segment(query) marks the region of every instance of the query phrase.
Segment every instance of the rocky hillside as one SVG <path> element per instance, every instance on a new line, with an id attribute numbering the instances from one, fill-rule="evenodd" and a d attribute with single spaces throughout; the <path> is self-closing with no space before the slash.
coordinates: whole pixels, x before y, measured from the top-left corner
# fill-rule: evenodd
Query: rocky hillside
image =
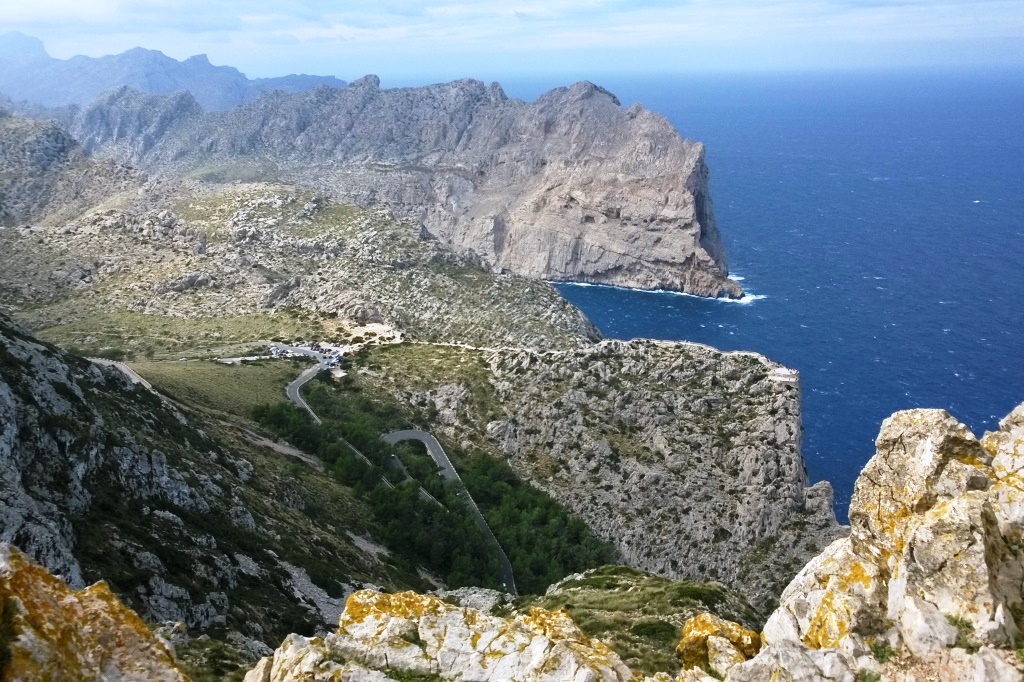
<path id="1" fill-rule="evenodd" d="M 858 479 L 850 511 L 852 534 L 836 541 L 806 565 L 788 587 L 761 634 L 706 611 L 675 627 L 663 608 L 684 602 L 715 601 L 742 618 L 744 607 L 712 585 L 656 584 L 638 573 L 610 567 L 567 578 L 537 602 L 502 606 L 500 595 L 477 590 L 431 595 L 362 590 L 349 596 L 336 630 L 319 639 L 293 634 L 246 675 L 246 682 L 293 682 L 344 678 L 376 681 L 422 679 L 463 681 L 501 678 L 521 682 L 712 682 L 773 682 L 963 680 L 982 682 L 1019 682 L 1024 668 L 1024 649 L 1021 644 L 1024 562 L 1021 521 L 1024 499 L 1018 475 L 1024 465 L 1024 403 L 980 440 L 943 410 L 914 410 L 895 414 L 882 425 L 875 454 Z M 618 638 L 624 629 L 650 646 L 660 640 L 677 664 L 655 673 L 628 665 L 623 654 L 632 643 Z M 3 612 L 17 635 L 28 615 L 38 624 L 53 615 L 24 605 L 25 580 L 11 591 L 11 560 L 0 564 L 0 589 L 13 594 Z M 110 660 L 123 663 L 135 643 L 116 643 L 105 650 Z M 44 575 L 36 592 L 64 587 Z M 22 559 L 4 547 L 2 556 L 21 562 L 13 571 L 26 573 Z M 608 642 L 590 633 L 600 620 Z M 72 657 L 64 670 L 73 674 L 82 661 Z M 163 658 L 163 674 L 176 673 Z M 153 665 L 147 658 L 132 665 Z"/>
<path id="2" fill-rule="evenodd" d="M 214 184 L 193 180 L 156 177 L 71 221 L 0 230 L 0 300 L 44 338 L 95 355 L 170 358 L 237 354 L 259 340 L 344 337 L 357 323 L 384 322 L 414 342 L 369 353 L 352 381 L 465 450 L 509 461 L 521 477 L 542 488 L 583 519 L 631 565 L 672 577 L 718 580 L 742 590 L 765 614 L 795 571 L 839 532 L 831 512 L 831 492 L 826 483 L 808 489 L 800 451 L 799 391 L 793 375 L 759 357 L 679 344 L 611 343 L 593 346 L 599 335 L 582 314 L 542 281 L 487 272 L 477 259 L 457 254 L 412 221 L 331 201 L 304 188 L 285 184 Z"/>
<path id="3" fill-rule="evenodd" d="M 205 109 L 213 111 L 227 110 L 258 98 L 263 93 L 273 91 L 296 92 L 310 90 L 319 86 L 344 88 L 345 82 L 333 77 L 298 75 L 251 80 L 232 66 L 212 66 L 206 55 L 197 55 L 180 62 L 158 51 L 136 48 L 117 55 L 110 55 L 99 58 L 76 56 L 66 60 L 51 58 L 40 40 L 18 33 L 0 34 L 0 91 L 11 98 L 49 107 L 87 104 L 106 91 L 126 86 L 155 94 L 190 92 Z"/>
<path id="4" fill-rule="evenodd" d="M 224 114 L 205 114 L 190 96 L 158 97 L 122 88 L 84 107 L 74 124 L 73 133 L 92 154 L 153 169 L 190 170 L 218 177 L 257 177 L 292 180 L 362 206 L 382 205 L 423 223 L 431 235 L 461 252 L 475 254 L 491 269 L 551 280 L 594 282 L 642 288 L 678 290 L 705 296 L 741 296 L 740 287 L 727 278 L 728 272 L 714 217 L 702 144 L 682 139 L 666 120 L 640 106 L 623 108 L 612 94 L 588 82 L 554 90 L 529 103 L 508 99 L 499 86 L 467 80 L 415 89 L 381 89 L 375 76 L 367 76 L 343 90 L 325 89 L 290 95 L 277 93 Z"/>
<path id="5" fill-rule="evenodd" d="M 369 390 L 384 392 L 431 423 L 429 428 L 469 452 L 485 453 L 508 461 L 521 476 L 535 483 L 585 520 L 598 535 L 614 544 L 627 564 L 669 577 L 721 581 L 744 594 L 767 614 L 786 582 L 808 560 L 842 532 L 832 514 L 832 490 L 827 481 L 808 487 L 800 447 L 800 392 L 796 373 L 749 353 L 724 353 L 698 344 L 607 341 L 564 352 L 494 351 L 408 345 L 377 348 L 356 359 L 359 371 L 352 379 Z"/>
<path id="6" fill-rule="evenodd" d="M 393 219 L 383 210 L 366 211 L 328 201 L 303 188 L 281 185 L 208 186 L 203 183 L 153 180 L 137 192 L 70 222 L 0 231 L 0 299 L 48 337 L 95 353 L 110 345 L 130 353 L 186 348 L 217 341 L 258 342 L 287 332 L 297 314 L 324 322 L 306 325 L 332 336 L 343 323 L 385 322 L 401 330 L 411 339 L 454 341 L 483 346 L 567 347 L 586 343 L 600 337 L 588 320 L 546 283 L 520 277 L 492 275 L 433 239 L 426 239 L 414 222 Z M 197 320 L 177 335 L 161 328 L 172 319 Z M 225 335 L 224 324 L 241 328 L 237 336 Z"/>
<path id="7" fill-rule="evenodd" d="M 253 653 L 298 628 L 310 634 L 336 620 L 344 595 L 367 584 L 394 587 L 426 584 L 414 572 L 372 541 L 376 532 L 369 510 L 345 488 L 301 459 L 288 458 L 251 424 L 193 414 L 134 383 L 115 367 L 101 367 L 34 340 L 0 315 L 0 542 L 12 543 L 76 588 L 101 579 L 149 622 L 181 621 L 191 630 L 219 633 Z"/>
<path id="8" fill-rule="evenodd" d="M 141 183 L 138 173 L 113 163 L 95 163 L 88 159 L 77 143 L 56 123 L 32 120 L 13 116 L 0 109 L 0 227 L 19 225 L 48 218 L 58 221 L 75 215 L 111 195 L 136 186 Z"/>
<path id="9" fill-rule="evenodd" d="M 1019 682 L 1024 668 L 1024 651 L 1020 643 L 1024 597 L 1021 513 L 1024 503 L 1018 474 L 1024 464 L 1024 403 L 980 441 L 943 410 L 917 410 L 895 414 L 882 425 L 875 455 L 858 478 L 850 512 L 853 530 L 807 564 L 788 587 L 761 635 L 707 613 L 689 619 L 675 635 L 675 653 L 682 668 L 675 682 L 857 681 L 968 680 L 980 682 Z M 642 676 L 622 667 L 622 658 L 599 641 L 590 640 L 565 613 L 537 609 L 503 620 L 413 594 L 387 596 L 364 592 L 351 597 L 336 632 L 320 642 L 291 637 L 246 678 L 252 682 L 289 682 L 305 679 L 306 670 L 338 671 L 346 659 L 371 670 L 364 679 L 407 679 L 407 675 L 434 675 L 441 680 L 483 679 L 495 674 L 515 680 L 640 680 Z M 653 682 L 669 682 L 674 678 L 664 672 L 643 679 Z M 543 633 L 549 640 L 535 647 L 530 637 Z M 481 655 L 494 643 L 500 655 Z"/>

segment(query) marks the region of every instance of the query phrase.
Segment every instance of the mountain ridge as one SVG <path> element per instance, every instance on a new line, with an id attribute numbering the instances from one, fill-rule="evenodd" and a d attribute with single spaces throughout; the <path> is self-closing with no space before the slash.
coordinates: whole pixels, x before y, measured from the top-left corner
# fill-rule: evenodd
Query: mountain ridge
<path id="1" fill-rule="evenodd" d="M 233 66 L 213 66 L 205 54 L 195 55 L 180 62 L 156 50 L 136 47 L 116 55 L 107 55 L 97 58 L 79 55 L 63 60 L 51 57 L 39 39 L 15 32 L 0 35 L 0 91 L 14 99 L 50 107 L 87 104 L 105 91 L 127 84 L 155 94 L 169 94 L 180 91 L 190 91 L 205 109 L 216 111 L 226 110 L 257 98 L 264 92 L 275 90 L 300 91 L 316 86 L 345 87 L 345 82 L 332 76 L 314 76 L 295 74 L 280 77 L 250 79 Z"/>
<path id="2" fill-rule="evenodd" d="M 742 288 L 728 277 L 728 267 L 714 215 L 703 145 L 683 138 L 664 118 L 637 105 L 625 109 L 611 93 L 587 81 L 552 90 L 530 103 L 508 98 L 499 85 L 468 79 L 416 88 L 381 89 L 377 76 L 362 77 L 343 90 L 320 88 L 297 94 L 273 93 L 226 113 L 205 113 L 187 95 L 155 96 L 124 88 L 107 93 L 79 112 L 69 128 L 91 155 L 137 166 L 157 174 L 203 173 L 217 168 L 228 176 L 289 181 L 364 207 L 381 206 L 422 223 L 428 233 L 461 253 L 478 257 L 488 269 L 549 280 L 599 283 L 637 288 L 675 290 L 702 296 L 739 298 Z"/>

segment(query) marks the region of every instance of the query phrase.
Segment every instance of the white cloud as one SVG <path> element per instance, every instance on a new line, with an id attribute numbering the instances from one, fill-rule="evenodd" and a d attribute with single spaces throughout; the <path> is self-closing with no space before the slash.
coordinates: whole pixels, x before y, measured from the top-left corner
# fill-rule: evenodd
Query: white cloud
<path id="1" fill-rule="evenodd" d="M 545 55 L 573 59 L 571 52 L 586 52 L 585 61 L 616 67 L 638 61 L 641 56 L 684 63 L 696 56 L 727 66 L 758 66 L 775 55 L 803 55 L 811 68 L 828 56 L 830 49 L 869 44 L 920 46 L 923 53 L 941 57 L 942 46 L 966 41 L 1009 40 L 1024 43 L 1024 4 L 1018 0 L 767 0 L 377 0 L 103 0 L 37 0 L 33 2 L 7 2 L 0 6 L 0 25 L 42 37 L 55 55 L 114 53 L 138 45 L 160 49 L 179 58 L 197 52 L 209 52 L 223 61 L 265 72 L 278 64 L 289 69 L 316 70 L 322 58 L 344 56 L 350 64 L 430 64 L 455 63 L 473 54 L 473 64 L 525 63 L 543 69 Z"/>

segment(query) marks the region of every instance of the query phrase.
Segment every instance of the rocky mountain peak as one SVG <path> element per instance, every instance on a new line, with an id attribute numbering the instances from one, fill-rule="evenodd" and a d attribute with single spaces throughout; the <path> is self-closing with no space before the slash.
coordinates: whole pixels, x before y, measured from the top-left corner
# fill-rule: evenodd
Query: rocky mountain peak
<path id="1" fill-rule="evenodd" d="M 577 99 L 584 99 L 596 96 L 602 95 L 610 99 L 612 103 L 617 106 L 621 106 L 620 100 L 612 93 L 608 90 L 593 83 L 588 81 L 580 81 L 571 86 L 568 90 L 570 96 Z"/>
<path id="2" fill-rule="evenodd" d="M 48 212 L 74 211 L 88 205 L 107 192 L 122 188 L 130 173 L 122 168 L 116 168 L 109 164 L 91 164 L 76 141 L 54 121 L 38 121 L 10 115 L 0 115 L 0 226 L 23 223 L 37 218 Z"/>
<path id="3" fill-rule="evenodd" d="M 500 84 L 496 82 L 492 82 L 488 88 L 488 94 L 492 102 L 499 103 L 509 100 L 507 96 Z"/>
<path id="4" fill-rule="evenodd" d="M 42 41 L 37 38 L 26 35 L 20 32 L 8 32 L 0 36 L 0 60 L 15 62 L 27 62 L 50 59 Z"/>
<path id="5" fill-rule="evenodd" d="M 172 58 L 157 50 L 137 46 L 127 50 L 119 55 L 108 55 L 102 58 L 114 61 L 137 61 L 146 60 L 164 62 L 175 62 Z M 82 59 L 90 59 L 83 55 L 78 55 L 77 58 Z"/>
<path id="6" fill-rule="evenodd" d="M 76 136 L 86 150 L 91 153 L 103 144 L 130 141 L 137 153 L 146 153 L 170 127 L 183 120 L 202 115 L 204 109 L 190 92 L 181 92 L 161 97 L 141 92 L 127 86 L 122 86 L 104 94 L 80 112 L 73 130 Z"/>
<path id="7" fill-rule="evenodd" d="M 368 74 L 350 83 L 348 87 L 351 89 L 361 90 L 365 89 L 374 90 L 380 90 L 380 80 L 378 76 L 373 74 Z"/>

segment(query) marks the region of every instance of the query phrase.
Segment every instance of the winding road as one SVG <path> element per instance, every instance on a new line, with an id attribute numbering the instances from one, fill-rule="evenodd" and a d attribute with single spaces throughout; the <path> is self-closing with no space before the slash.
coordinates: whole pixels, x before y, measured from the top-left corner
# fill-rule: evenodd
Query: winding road
<path id="1" fill-rule="evenodd" d="M 417 440 L 424 444 L 429 454 L 439 468 L 439 473 L 447 486 L 456 482 L 461 485 L 458 493 L 468 505 L 478 526 L 493 542 L 499 553 L 499 561 L 503 585 L 506 591 L 514 596 L 518 596 L 514 581 L 512 566 L 501 546 L 441 445 L 432 434 L 419 430 L 402 430 L 383 435 L 382 440 L 391 445 L 408 440 Z"/>
<path id="2" fill-rule="evenodd" d="M 310 349 L 280 344 L 272 344 L 278 348 L 311 357 L 317 361 L 317 365 L 309 368 L 301 373 L 296 379 L 287 385 L 286 392 L 288 399 L 297 406 L 307 411 L 319 426 L 323 422 L 308 405 L 302 397 L 300 392 L 302 387 L 318 375 L 320 371 L 327 367 L 323 354 L 317 352 Z"/>
<path id="3" fill-rule="evenodd" d="M 286 386 L 286 392 L 289 399 L 291 401 L 299 407 L 307 411 L 318 425 L 322 424 L 322 421 L 308 405 L 301 396 L 300 391 L 303 386 L 318 375 L 325 366 L 321 363 L 302 372 L 298 378 Z"/>
<path id="4" fill-rule="evenodd" d="M 382 440 L 391 445 L 408 440 L 418 440 L 424 444 L 430 456 L 438 466 L 440 474 L 446 486 L 456 482 L 460 485 L 458 495 L 465 501 L 481 531 L 492 540 L 498 551 L 502 583 L 507 593 L 518 596 L 511 563 L 442 447 L 435 437 L 428 432 L 417 430 L 402 430 L 383 435 Z M 311 357 L 317 360 L 317 365 L 304 370 L 296 379 L 287 385 L 286 390 L 287 397 L 292 403 L 308 412 L 319 426 L 323 422 L 301 396 L 301 388 L 319 374 L 327 365 L 323 354 L 310 349 L 282 344 L 272 344 L 278 348 Z M 361 452 L 339 436 L 340 441 L 350 449 L 366 463 L 372 465 L 369 459 Z M 442 504 L 421 487 L 420 496 L 439 504 Z M 397 467 L 409 478 L 408 473 L 399 459 L 395 457 Z M 382 481 L 389 487 L 395 488 L 387 479 L 382 477 Z"/>

